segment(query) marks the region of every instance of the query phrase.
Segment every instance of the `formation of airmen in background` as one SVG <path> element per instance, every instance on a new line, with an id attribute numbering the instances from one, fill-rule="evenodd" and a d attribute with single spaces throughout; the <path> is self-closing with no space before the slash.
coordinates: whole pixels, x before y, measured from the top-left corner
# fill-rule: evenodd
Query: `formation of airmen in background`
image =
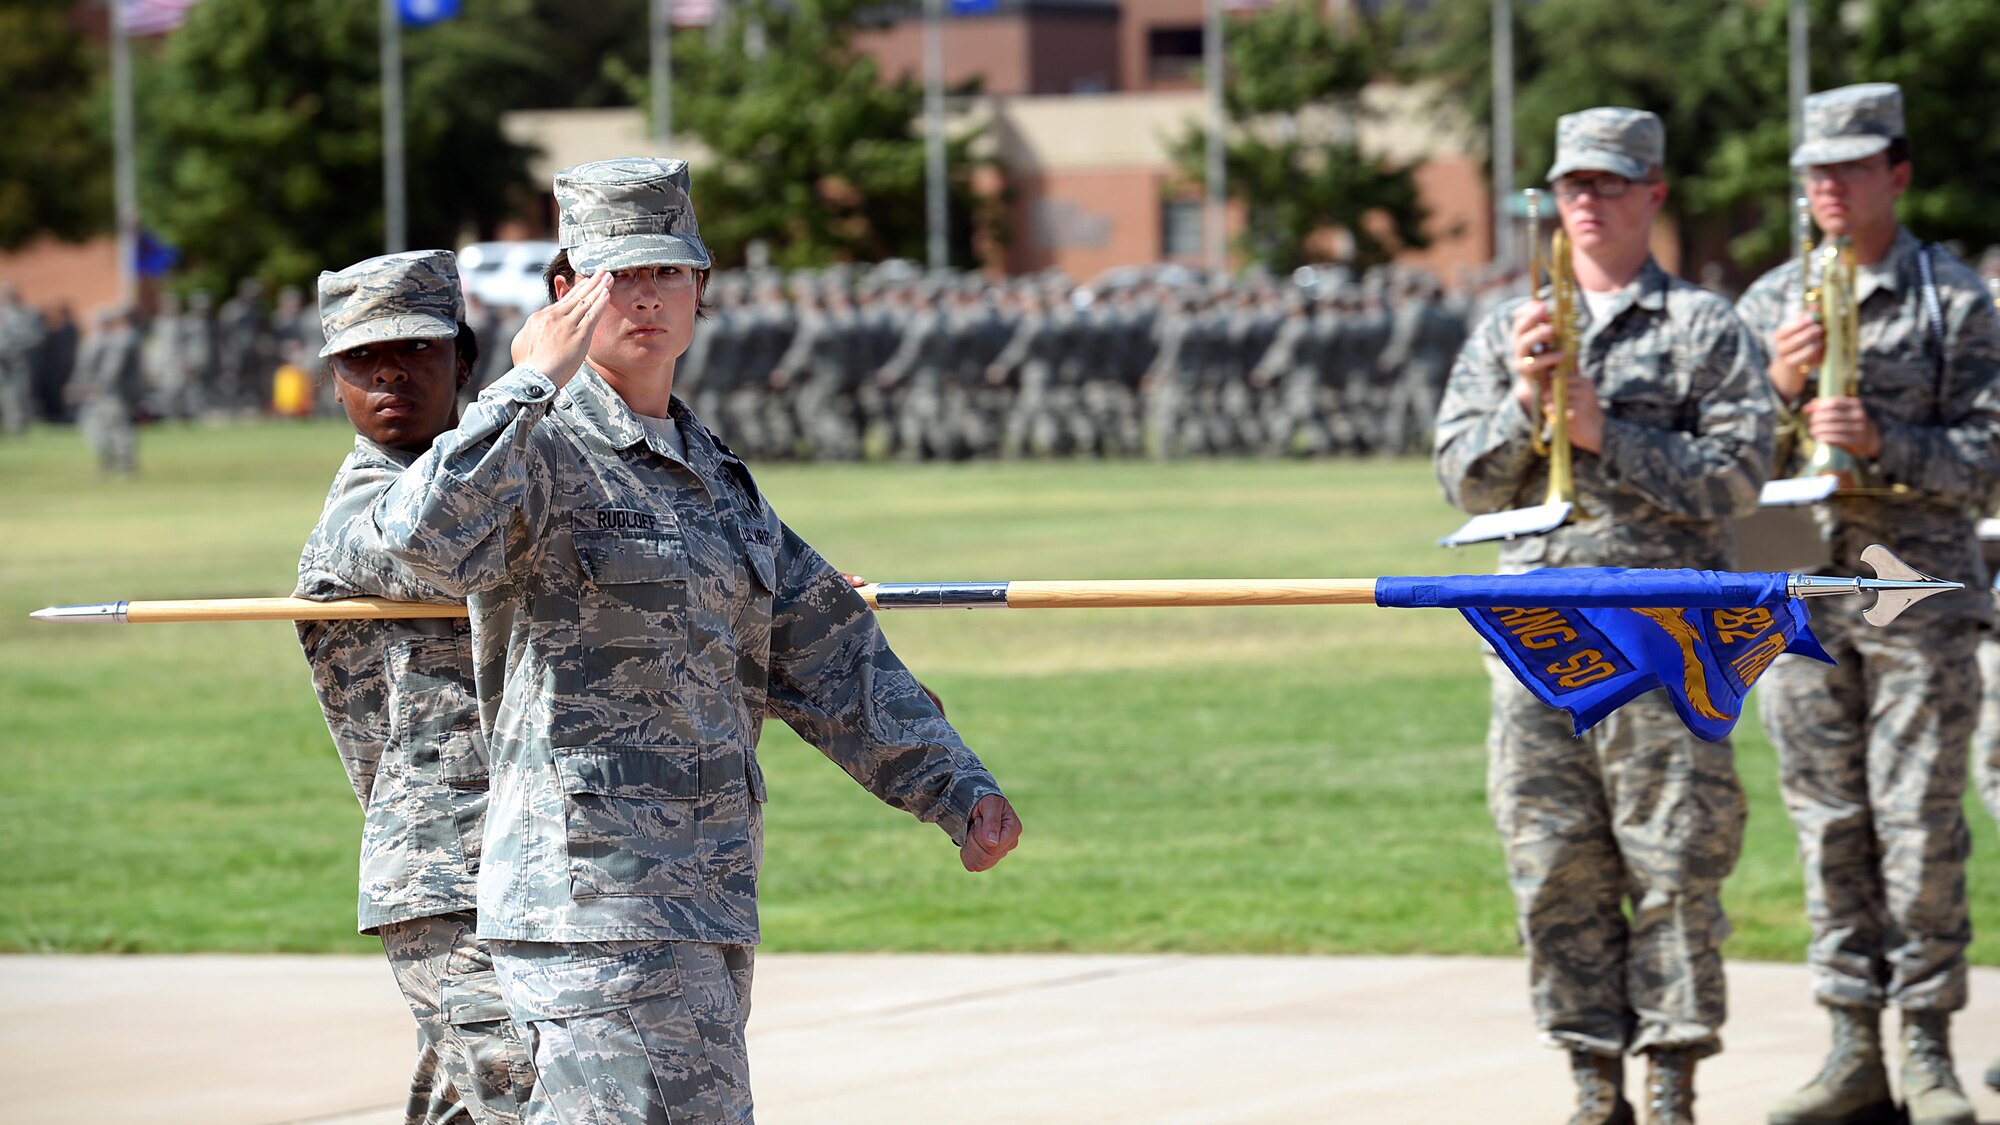
<path id="1" fill-rule="evenodd" d="M 1305 268 L 1284 279 L 1257 272 L 1215 283 L 1181 267 L 1134 268 L 1081 287 L 1059 274 L 997 280 L 975 273 L 941 278 L 897 262 L 808 273 L 715 273 L 698 332 L 676 375 L 676 391 L 742 455 L 758 460 L 965 459 L 973 458 L 1423 455 L 1429 451 L 1438 397 L 1469 324 L 1522 288 L 1518 270 L 1487 268 L 1448 291 L 1429 273 L 1382 266 L 1357 277 L 1342 266 Z M 339 414 L 321 374 L 317 311 L 292 287 L 268 302 L 260 282 L 246 279 L 219 307 L 208 292 L 162 293 L 150 318 L 116 306 L 96 310 L 86 331 L 64 305 L 45 315 L 0 283 L 0 436 L 19 434 L 30 421 L 77 422 L 107 473 L 133 472 L 133 423 Z M 509 342 L 532 310 L 486 305 L 468 293 L 468 317 L 483 347 L 468 398 L 507 371 Z M 2000 276 L 2000 246 L 1977 263 L 1985 276 Z M 1719 290 L 1718 270 L 1703 270 L 1702 283 Z"/>
<path id="2" fill-rule="evenodd" d="M 940 277 L 894 263 L 797 275 L 718 273 L 711 278 L 701 326 L 677 373 L 676 391 L 743 455 L 760 460 L 945 459 L 1055 457 L 1317 456 L 1416 453 L 1427 451 L 1436 402 L 1468 321 L 1504 293 L 1513 276 L 1496 274 L 1451 295 L 1428 274 L 1382 267 L 1358 277 L 1341 268 L 1308 269 L 1284 279 L 1255 274 L 1214 283 L 1175 267 L 1132 272 L 1085 288 L 1055 274 L 997 281 L 977 274 Z M 91 331 L 80 331 L 66 308 L 46 317 L 0 290 L 0 428 L 16 433 L 31 419 L 82 422 L 109 471 L 130 471 L 130 419 L 206 420 L 337 412 L 320 375 L 318 317 L 292 288 L 267 305 L 258 282 L 246 281 L 218 308 L 208 293 L 165 294 L 144 324 L 125 309 L 106 310 Z M 530 310 L 486 306 L 473 298 L 467 315 L 483 347 L 470 395 L 506 372 L 509 342 Z"/>

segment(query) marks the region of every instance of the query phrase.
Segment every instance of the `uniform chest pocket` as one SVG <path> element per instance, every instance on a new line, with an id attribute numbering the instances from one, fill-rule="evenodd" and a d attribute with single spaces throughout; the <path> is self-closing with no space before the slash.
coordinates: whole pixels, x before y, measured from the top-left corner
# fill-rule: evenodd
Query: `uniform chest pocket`
<path id="1" fill-rule="evenodd" d="M 426 636 L 399 638 L 391 643 L 386 654 L 390 695 L 390 743 L 404 764 L 419 774 L 436 769 L 436 779 L 452 787 L 484 789 L 489 782 L 486 749 L 479 727 L 469 637 L 456 630 L 451 636 Z"/>
<path id="2" fill-rule="evenodd" d="M 1668 353 L 1634 353 L 1626 376 L 1599 392 L 1606 414 L 1633 423 L 1666 429 L 1688 429 L 1684 415 L 1689 405 L 1689 389 L 1681 385 L 1672 369 Z"/>
<path id="3" fill-rule="evenodd" d="M 679 535 L 624 532 L 576 532 L 574 539 L 584 582 L 578 598 L 581 654 L 588 687 L 615 690 L 623 686 L 647 685 L 657 690 L 684 671 L 688 639 L 689 565 Z"/>

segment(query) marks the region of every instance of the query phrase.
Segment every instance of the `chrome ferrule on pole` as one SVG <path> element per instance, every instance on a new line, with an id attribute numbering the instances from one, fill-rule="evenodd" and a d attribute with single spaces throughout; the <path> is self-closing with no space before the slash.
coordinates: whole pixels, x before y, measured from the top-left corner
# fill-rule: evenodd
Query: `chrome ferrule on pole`
<path id="1" fill-rule="evenodd" d="M 878 609 L 939 609 L 1007 608 L 1007 582 L 970 582 L 966 583 L 880 583 L 875 588 L 875 604 Z"/>

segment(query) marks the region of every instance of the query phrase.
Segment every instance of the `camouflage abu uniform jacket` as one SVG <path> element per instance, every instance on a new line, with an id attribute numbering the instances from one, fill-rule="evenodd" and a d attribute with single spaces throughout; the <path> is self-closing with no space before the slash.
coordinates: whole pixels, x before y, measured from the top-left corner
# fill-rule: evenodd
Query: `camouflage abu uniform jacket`
<path id="1" fill-rule="evenodd" d="M 1860 311 L 1860 396 L 1881 432 L 1882 448 L 1875 466 L 1885 485 L 1907 485 L 1908 493 L 1887 497 L 1837 497 L 1815 509 L 1821 531 L 1832 547 L 1834 573 L 1857 573 L 1860 552 L 1871 543 L 1882 542 L 1917 569 L 1979 588 L 1988 577 L 1976 537 L 1975 521 L 2000 476 L 2000 321 L 1977 275 L 1951 252 L 1933 246 L 1931 258 L 1943 328 L 1942 352 L 1924 300 L 1919 241 L 1901 229 L 1888 256 L 1877 270 L 1863 270 L 1857 289 Z M 1754 337 L 1759 370 L 1767 369 L 1771 336 L 1799 307 L 1799 265 L 1795 260 L 1764 275 L 1741 298 L 1736 309 Z M 1908 609 L 1897 625 L 1912 629 L 1944 622 L 1992 621 L 1991 599 L 1957 596 L 1928 599 Z M 1790 475 L 1802 467 L 1795 456 L 1778 474 Z M 1815 388 L 1809 380 L 1802 395 L 1810 398 Z"/>
<path id="2" fill-rule="evenodd" d="M 462 619 L 299 622 L 298 631 L 335 747 L 364 810 L 358 918 L 363 933 L 388 924 L 472 909 L 488 786 L 485 739 L 478 727 L 468 623 Z M 459 600 L 419 583 L 386 581 L 372 568 L 344 567 L 337 543 L 347 522 L 366 517 L 372 505 L 414 458 L 359 437 L 333 483 L 321 519 L 302 552 L 296 596 L 324 600 L 371 594 L 403 600 L 446 602 Z"/>
<path id="3" fill-rule="evenodd" d="M 1501 545 L 1501 570 L 1512 573 L 1544 566 L 1652 566 L 1724 568 L 1732 564 L 1733 546 L 1725 520 L 1755 509 L 1773 449 L 1773 404 L 1754 346 L 1723 298 L 1669 276 L 1652 259 L 1618 296 L 1603 324 L 1594 322 L 1580 300 L 1579 371 L 1595 385 L 1605 416 L 1602 456 L 1576 449 L 1574 470 L 1580 509 L 1564 527 Z M 1450 376 L 1437 421 L 1436 466 L 1447 499 L 1466 512 L 1483 513 L 1541 504 L 1547 493 L 1548 461 L 1531 450 L 1533 422 L 1510 396 L 1514 375 L 1510 337 L 1518 298 L 1496 307 L 1464 345 Z"/>
<path id="4" fill-rule="evenodd" d="M 481 937 L 544 942 L 651 940 L 751 943 L 758 939 L 756 896 L 765 791 L 755 749 L 766 712 L 779 716 L 881 799 L 962 839 L 973 804 L 1000 789 L 890 649 L 871 612 L 840 574 L 779 520 L 742 463 L 676 399 L 671 410 L 686 443 L 685 461 L 666 448 L 587 365 L 559 394 L 541 373 L 519 367 L 495 383 L 381 499 L 366 526 L 348 525 L 343 559 L 393 573 L 399 564 L 441 589 L 468 596 L 482 727 L 488 731 L 494 780 L 477 895 Z"/>

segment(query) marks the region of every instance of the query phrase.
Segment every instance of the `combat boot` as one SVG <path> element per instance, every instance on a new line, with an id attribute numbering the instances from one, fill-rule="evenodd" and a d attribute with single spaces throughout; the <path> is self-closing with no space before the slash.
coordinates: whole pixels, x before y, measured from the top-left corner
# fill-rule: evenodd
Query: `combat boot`
<path id="1" fill-rule="evenodd" d="M 1578 1089 L 1577 1106 L 1567 1125 L 1634 1125 L 1633 1109 L 1623 1096 L 1623 1061 L 1621 1057 L 1604 1055 L 1583 1051 L 1570 1051 L 1570 1059 L 1573 1076 Z"/>
<path id="2" fill-rule="evenodd" d="M 1692 1052 L 1684 1049 L 1659 1048 L 1646 1052 L 1648 1060 L 1644 1125 L 1694 1125 L 1694 1074 L 1697 1059 Z"/>
<path id="3" fill-rule="evenodd" d="M 1956 1077 L 1949 1047 L 1949 1013 L 1936 1011 L 1905 1011 L 1903 1018 L 1903 1059 L 1900 1074 L 1904 1106 L 1910 1125 L 1976 1125 L 1976 1116 Z"/>
<path id="4" fill-rule="evenodd" d="M 1781 1101 L 1768 1116 L 1769 1125 L 1897 1125 L 1900 1118 L 1889 1087 L 1880 1034 L 1878 1008 L 1828 1007 L 1833 1023 L 1832 1047 L 1820 1071 L 1810 1082 Z"/>

